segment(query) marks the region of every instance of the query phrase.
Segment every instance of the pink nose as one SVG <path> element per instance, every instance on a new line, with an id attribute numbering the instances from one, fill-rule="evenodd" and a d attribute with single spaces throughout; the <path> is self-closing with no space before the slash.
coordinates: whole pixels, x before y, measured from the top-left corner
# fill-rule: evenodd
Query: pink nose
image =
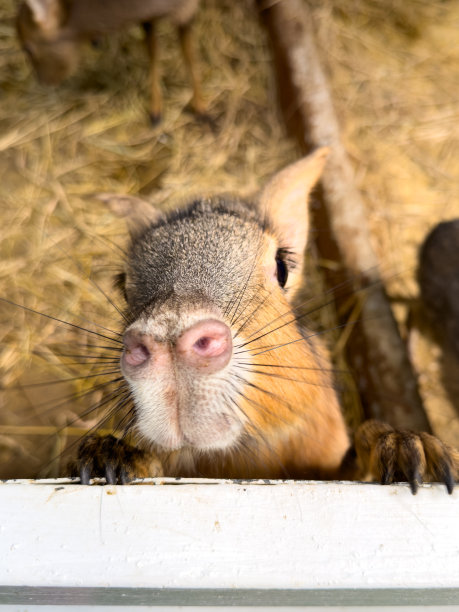
<path id="1" fill-rule="evenodd" d="M 174 345 L 155 341 L 151 336 L 132 329 L 125 332 L 123 341 L 125 347 L 121 361 L 124 373 L 134 377 L 148 365 L 158 372 L 172 367 L 172 358 L 179 368 L 182 365 L 207 373 L 216 372 L 226 366 L 230 359 L 232 352 L 232 340 L 230 328 L 220 321 L 213 319 L 208 319 L 196 323 L 181 334 Z"/>
<path id="2" fill-rule="evenodd" d="M 178 361 L 197 369 L 211 373 L 219 370 L 226 366 L 230 359 L 232 352 L 232 340 L 230 328 L 220 321 L 213 319 L 207 319 L 197 323 L 182 333 L 176 344 L 176 352 Z"/>

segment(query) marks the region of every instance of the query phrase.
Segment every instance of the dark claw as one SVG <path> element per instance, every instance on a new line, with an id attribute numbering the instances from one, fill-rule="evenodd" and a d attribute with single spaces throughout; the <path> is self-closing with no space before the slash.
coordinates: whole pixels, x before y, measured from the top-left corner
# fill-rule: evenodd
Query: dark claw
<path id="1" fill-rule="evenodd" d="M 93 435 L 86 438 L 80 446 L 78 453 L 78 461 L 81 483 L 86 485 L 90 484 L 90 479 L 104 477 L 107 485 L 115 485 L 119 483 L 126 484 L 139 473 L 143 475 L 148 474 L 151 459 L 147 454 L 126 442 L 122 439 L 118 439 L 112 435 L 101 436 Z"/>
<path id="2" fill-rule="evenodd" d="M 408 437 L 402 440 L 401 454 L 403 457 L 403 461 L 401 466 L 404 476 L 408 482 L 413 496 L 417 493 L 420 484 L 422 484 L 422 478 L 419 469 L 421 458 L 418 450 L 416 447 L 415 441 L 412 437 Z"/>
<path id="3" fill-rule="evenodd" d="M 442 467 L 443 475 L 443 479 L 442 479 L 446 486 L 449 495 L 450 494 L 451 495 L 453 491 L 455 483 L 452 473 L 450 464 L 449 463 L 445 461 Z"/>
<path id="4" fill-rule="evenodd" d="M 361 425 L 356 433 L 355 442 L 359 469 L 371 473 L 372 477 L 378 480 L 383 484 L 388 484 L 396 480 L 408 481 L 412 494 L 416 494 L 424 478 L 431 481 L 444 483 L 448 493 L 452 494 L 455 484 L 456 468 L 456 455 L 450 448 L 433 435 L 423 432 L 419 433 L 407 430 L 395 430 L 388 425 L 375 420 L 371 420 Z"/>
<path id="5" fill-rule="evenodd" d="M 89 485 L 90 483 L 91 470 L 89 464 L 86 464 L 81 467 L 80 472 L 80 480 L 82 485 Z"/>
<path id="6" fill-rule="evenodd" d="M 384 471 L 382 475 L 381 476 L 381 484 L 386 485 L 391 484 L 393 480 L 392 475 L 388 469 L 384 469 Z"/>
<path id="7" fill-rule="evenodd" d="M 407 480 L 408 480 L 411 491 L 414 496 L 417 492 L 419 487 L 419 484 L 422 484 L 422 479 L 420 476 L 418 468 L 416 467 L 408 476 Z"/>
<path id="8" fill-rule="evenodd" d="M 108 464 L 105 469 L 105 476 L 107 484 L 114 485 L 117 483 L 117 479 L 115 470 L 112 464 Z"/>

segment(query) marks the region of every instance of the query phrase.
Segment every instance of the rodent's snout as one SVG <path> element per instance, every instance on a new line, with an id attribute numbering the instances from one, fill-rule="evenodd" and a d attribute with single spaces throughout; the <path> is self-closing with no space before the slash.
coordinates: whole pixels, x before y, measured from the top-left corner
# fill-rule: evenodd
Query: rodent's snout
<path id="1" fill-rule="evenodd" d="M 228 363 L 232 354 L 232 338 L 230 328 L 224 323 L 215 319 L 205 319 L 194 324 L 183 332 L 174 343 L 157 342 L 152 336 L 135 329 L 128 329 L 123 336 L 124 348 L 121 360 L 122 369 L 125 375 L 134 378 L 138 375 L 147 376 L 147 366 L 154 368 L 157 373 L 172 369 L 173 361 L 179 366 L 186 366 L 204 373 L 214 373 L 224 368 Z"/>

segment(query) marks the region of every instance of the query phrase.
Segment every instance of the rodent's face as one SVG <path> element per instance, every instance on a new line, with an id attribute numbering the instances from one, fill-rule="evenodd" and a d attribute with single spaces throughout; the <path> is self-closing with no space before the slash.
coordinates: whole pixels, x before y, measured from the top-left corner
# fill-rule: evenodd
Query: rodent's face
<path id="1" fill-rule="evenodd" d="M 182 213 L 150 227 L 132 243 L 123 283 L 128 306 L 128 318 L 132 321 L 125 331 L 121 367 L 134 399 L 138 432 L 147 440 L 164 449 L 172 450 L 187 447 L 200 450 L 227 449 L 238 444 L 266 414 L 259 410 L 256 418 L 253 414 L 255 404 L 264 404 L 266 398 L 254 399 L 256 375 L 250 355 L 264 348 L 266 338 L 255 342 L 257 333 L 275 320 L 286 316 L 290 311 L 283 289 L 288 273 L 287 251 L 251 209 L 239 203 L 201 201 L 196 203 Z M 268 344 L 295 341 L 299 335 L 294 324 L 275 331 L 269 337 Z M 254 361 L 267 362 L 274 360 L 270 352 Z"/>
<path id="2" fill-rule="evenodd" d="M 299 286 L 301 279 L 301 264 L 308 231 L 307 195 L 322 171 L 328 151 L 322 148 L 278 172 L 260 192 L 256 208 L 232 199 L 198 200 L 185 209 L 161 220 L 152 208 L 137 198 L 115 198 L 112 210 L 126 218 L 136 237 L 132 240 L 124 273 L 118 279 L 128 305 L 121 367 L 135 405 L 135 424 L 142 437 L 166 453 L 163 457 L 172 471 L 171 462 L 175 462 L 177 473 L 196 473 L 196 462 L 206 462 L 205 473 L 221 474 L 218 466 L 226 463 L 224 474 L 285 474 L 299 465 L 315 465 L 319 454 L 323 465 L 323 440 L 318 439 L 315 407 L 325 404 L 341 423 L 341 418 L 335 394 L 330 389 L 329 363 L 319 342 L 302 334 L 296 321 L 300 318 L 287 299 Z M 282 465 L 282 457 L 286 457 L 296 465 Z M 150 219 L 151 224 L 145 229 L 144 219 Z"/>

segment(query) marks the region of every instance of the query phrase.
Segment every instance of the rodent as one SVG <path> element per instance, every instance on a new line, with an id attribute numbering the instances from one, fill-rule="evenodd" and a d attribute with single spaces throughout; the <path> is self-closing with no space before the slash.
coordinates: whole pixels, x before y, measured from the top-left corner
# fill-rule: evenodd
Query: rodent
<path id="1" fill-rule="evenodd" d="M 386 483 L 397 479 L 408 480 L 414 493 L 422 479 L 442 480 L 451 493 L 459 463 L 459 454 L 428 434 L 396 431 L 388 425 L 374 421 L 365 422 L 351 441 L 332 380 L 333 367 L 322 341 L 305 327 L 299 310 L 295 308 L 295 297 L 302 280 L 302 261 L 308 233 L 308 194 L 320 176 L 326 160 L 328 149 L 322 148 L 277 173 L 262 190 L 256 204 L 228 197 L 198 199 L 181 210 L 164 216 L 137 199 L 115 199 L 112 206 L 130 222 L 131 238 L 124 269 L 116 281 L 127 301 L 120 366 L 134 405 L 133 426 L 139 442 L 134 445 L 111 437 L 88 437 L 80 447 L 78 461 L 82 482 L 88 484 L 92 476 L 103 475 L 110 482 L 124 482 L 135 476 L 165 475 L 194 477 L 331 479 L 372 477 Z"/>
<path id="2" fill-rule="evenodd" d="M 150 61 L 150 102 L 149 113 L 152 124 L 157 124 L 161 119 L 162 109 L 158 49 L 155 31 L 155 22 L 161 18 L 168 17 L 177 28 L 184 61 L 189 72 L 193 90 L 191 106 L 199 117 L 207 118 L 203 101 L 192 37 L 191 22 L 198 8 L 199 0 L 107 0 L 95 2 L 91 0 L 24 0 L 19 7 L 16 23 L 18 38 L 33 67 L 40 82 L 49 85 L 57 85 L 74 73 L 79 63 L 82 43 L 86 41 L 95 40 L 102 34 L 110 34 L 133 24 L 142 24 L 145 31 L 147 48 Z"/>
<path id="3" fill-rule="evenodd" d="M 420 249 L 418 274 L 422 304 L 442 341 L 455 355 L 459 360 L 459 218 L 439 223 L 429 232 Z"/>

